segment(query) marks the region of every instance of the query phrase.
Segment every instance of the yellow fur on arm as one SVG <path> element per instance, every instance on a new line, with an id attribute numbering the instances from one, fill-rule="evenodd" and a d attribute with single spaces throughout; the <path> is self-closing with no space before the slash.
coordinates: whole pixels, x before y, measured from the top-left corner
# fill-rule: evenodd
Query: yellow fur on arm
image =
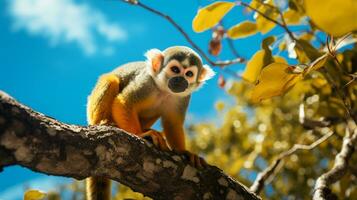
<path id="1" fill-rule="evenodd" d="M 87 111 L 87 120 L 90 125 L 101 124 L 107 124 L 111 122 L 111 109 L 113 101 L 116 96 L 119 92 L 119 80 L 117 76 L 113 74 L 107 74 L 100 77 L 96 85 L 91 94 L 88 98 Z"/>
<path id="2" fill-rule="evenodd" d="M 123 129 L 128 132 L 133 134 L 138 135 L 142 133 L 142 130 L 137 113 L 134 109 L 128 107 L 127 103 L 123 100 L 125 99 L 120 96 L 119 96 L 114 99 L 111 110 L 113 114 L 112 115 L 114 123 L 120 128 Z"/>
<path id="3" fill-rule="evenodd" d="M 170 146 L 173 150 L 186 150 L 185 143 L 185 137 L 183 125 L 183 120 L 181 117 L 173 115 L 165 115 L 162 120 L 162 124 L 165 136 Z"/>

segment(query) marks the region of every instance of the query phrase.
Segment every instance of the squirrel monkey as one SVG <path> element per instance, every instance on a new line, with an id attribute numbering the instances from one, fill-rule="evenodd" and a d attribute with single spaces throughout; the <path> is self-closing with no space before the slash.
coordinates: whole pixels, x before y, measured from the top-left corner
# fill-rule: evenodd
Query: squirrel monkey
<path id="1" fill-rule="evenodd" d="M 141 62 L 133 62 L 122 65 L 113 71 L 101 76 L 92 92 L 88 98 L 87 111 L 87 117 L 89 124 L 93 125 L 104 124 L 112 124 L 128 132 L 136 135 L 140 137 L 150 137 L 155 145 L 163 150 L 167 150 L 171 149 L 188 154 L 192 164 L 200 167 L 203 161 L 196 155 L 188 153 L 185 148 L 184 127 L 183 129 L 185 115 L 189 102 L 191 93 L 196 90 L 207 80 L 211 78 L 214 74 L 213 70 L 208 66 L 202 64 L 202 60 L 198 54 L 190 48 L 183 46 L 174 46 L 161 51 L 157 49 L 151 49 L 145 55 L 148 60 Z M 101 200 L 110 198 L 110 181 L 102 177 L 91 177 L 87 179 L 87 200 Z M 151 129 L 151 126 L 161 117 L 164 134 L 168 143 L 169 147 L 161 133 Z"/>

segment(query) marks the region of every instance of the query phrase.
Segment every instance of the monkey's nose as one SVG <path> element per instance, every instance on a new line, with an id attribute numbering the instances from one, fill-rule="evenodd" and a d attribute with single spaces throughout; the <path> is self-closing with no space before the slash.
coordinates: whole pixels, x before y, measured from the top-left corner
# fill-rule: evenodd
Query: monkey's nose
<path id="1" fill-rule="evenodd" d="M 170 89 L 172 91 L 176 93 L 182 92 L 185 91 L 188 86 L 188 81 L 187 83 L 186 79 L 181 76 L 177 76 L 172 78 L 169 80 L 168 86 Z"/>

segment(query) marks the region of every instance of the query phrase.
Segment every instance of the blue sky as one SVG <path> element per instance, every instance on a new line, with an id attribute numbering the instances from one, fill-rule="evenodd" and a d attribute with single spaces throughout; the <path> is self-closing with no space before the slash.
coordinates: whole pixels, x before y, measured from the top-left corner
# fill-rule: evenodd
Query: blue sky
<path id="1" fill-rule="evenodd" d="M 76 0 L 5 0 L 0 2 L 0 22 L 1 26 L 0 39 L 0 89 L 8 93 L 16 99 L 38 111 L 68 123 L 86 125 L 85 110 L 86 99 L 100 74 L 110 71 L 118 65 L 131 61 L 143 60 L 145 51 L 151 48 L 164 49 L 173 45 L 189 45 L 183 37 L 173 26 L 163 19 L 143 9 L 113 0 L 90 1 Z M 170 15 L 181 25 L 198 45 L 207 51 L 207 45 L 210 38 L 210 31 L 198 34 L 192 31 L 191 22 L 199 6 L 207 5 L 210 1 L 196 1 L 190 0 L 172 1 L 158 0 L 154 1 L 144 0 L 142 2 Z M 44 183 L 51 185 L 45 181 L 56 182 L 62 182 L 67 179 L 50 177 L 29 171 L 20 167 L 7 167 L 0 175 L 0 199 L 16 199 L 21 198 L 23 183 L 35 187 Z M 189 118 L 194 121 L 213 119 L 216 115 L 213 105 L 218 99 L 227 99 L 226 95 L 217 85 L 217 76 L 197 92 L 193 96 L 189 109 Z M 249 58 L 260 46 L 261 35 L 257 35 L 236 42 L 237 49 L 244 57 Z M 242 10 L 235 7 L 233 12 L 228 15 L 225 25 L 233 25 L 242 20 Z M 227 50 L 218 59 L 232 58 L 232 54 Z M 241 65 L 231 66 L 232 70 L 238 71 L 242 69 Z M 18 191 L 16 196 L 10 197 L 8 191 Z"/>

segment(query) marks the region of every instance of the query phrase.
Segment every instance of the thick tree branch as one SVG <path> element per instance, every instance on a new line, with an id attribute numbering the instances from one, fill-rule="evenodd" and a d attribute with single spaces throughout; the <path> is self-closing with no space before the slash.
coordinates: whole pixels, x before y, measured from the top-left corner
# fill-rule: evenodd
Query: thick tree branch
<path id="1" fill-rule="evenodd" d="M 311 150 L 313 149 L 325 141 L 333 135 L 333 134 L 332 130 L 325 134 L 325 135 L 309 145 L 297 144 L 296 143 L 293 147 L 286 151 L 281 153 L 274 161 L 270 166 L 260 173 L 258 175 L 256 179 L 250 188 L 250 190 L 257 194 L 259 194 L 264 187 L 266 183 L 267 180 L 270 179 L 275 176 L 278 172 L 278 167 L 286 157 L 288 157 L 293 154 L 300 150 Z"/>
<path id="2" fill-rule="evenodd" d="M 352 128 L 346 128 L 346 134 L 343 141 L 342 147 L 340 152 L 336 155 L 334 165 L 329 171 L 321 175 L 317 180 L 315 184 L 315 189 L 313 197 L 313 200 L 329 200 L 336 199 L 336 196 L 332 192 L 329 187 L 332 184 L 336 182 L 342 178 L 345 174 L 349 168 L 349 161 L 356 148 L 357 144 L 357 130 L 355 122 L 350 122 Z"/>
<path id="3" fill-rule="evenodd" d="M 20 165 L 35 171 L 51 175 L 71 177 L 78 179 L 83 179 L 90 176 L 103 176 L 118 181 L 143 194 L 156 199 L 239 199 L 261 199 L 249 191 L 246 187 L 226 175 L 219 169 L 213 166 L 208 166 L 204 170 L 199 170 L 189 165 L 184 156 L 173 152 L 163 152 L 158 150 L 150 144 L 141 139 L 115 127 L 103 126 L 91 126 L 87 127 L 65 124 L 46 116 L 20 104 L 6 94 L 0 91 L 0 169 L 6 166 L 15 165 Z"/>

